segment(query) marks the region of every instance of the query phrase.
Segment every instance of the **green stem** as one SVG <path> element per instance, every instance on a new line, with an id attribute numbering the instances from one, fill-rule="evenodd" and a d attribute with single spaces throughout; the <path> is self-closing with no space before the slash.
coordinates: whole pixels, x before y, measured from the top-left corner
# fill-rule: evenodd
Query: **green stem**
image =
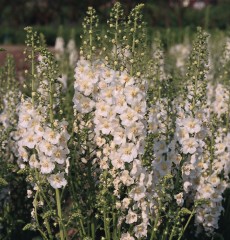
<path id="1" fill-rule="evenodd" d="M 49 96 L 50 110 L 50 121 L 52 128 L 53 126 L 54 119 L 53 108 L 53 88 L 52 79 L 50 79 L 49 84 Z"/>
<path id="2" fill-rule="evenodd" d="M 194 114 L 195 103 L 196 105 L 197 91 L 198 77 L 199 70 L 198 68 L 200 65 L 200 49 L 199 47 L 198 57 L 197 68 L 196 70 L 195 83 L 194 95 L 192 103 L 192 110 Z"/>
<path id="3" fill-rule="evenodd" d="M 84 236 L 86 236 L 86 232 L 84 227 L 82 219 L 80 217 L 80 223 L 81 229 L 83 233 Z"/>
<path id="4" fill-rule="evenodd" d="M 31 38 L 32 36 L 31 43 L 32 41 L 31 57 L 31 72 L 32 84 L 31 82 L 32 86 L 31 85 L 32 89 L 32 104 L 34 107 L 35 102 L 35 98 L 34 100 L 35 94 L 35 82 L 34 78 L 35 72 L 35 65 L 34 60 L 35 56 L 34 49 L 34 36 L 32 32 L 32 34 Z"/>
<path id="5" fill-rule="evenodd" d="M 36 168 L 35 171 L 36 182 L 38 186 L 39 190 L 39 192 L 43 198 L 46 202 L 50 210 L 52 210 L 52 208 L 49 201 L 48 200 L 44 193 L 40 184 L 39 175 L 38 171 L 37 170 Z"/>
<path id="6" fill-rule="evenodd" d="M 117 51 L 118 41 L 118 24 L 119 16 L 119 12 L 117 11 L 116 17 L 115 30 L 115 34 L 114 39 L 115 37 L 115 43 L 114 47 L 115 46 L 114 61 L 114 70 L 116 70 L 116 67 L 115 62 L 117 62 L 118 55 Z"/>
<path id="7" fill-rule="evenodd" d="M 135 16 L 134 23 L 133 33 L 132 40 L 132 58 L 134 59 L 132 59 L 134 62 L 135 54 L 135 44 L 136 36 L 137 22 L 137 16 Z M 133 61 L 131 64 L 130 75 L 133 76 Z"/>
<path id="8" fill-rule="evenodd" d="M 175 227 L 174 225 L 172 231 L 173 232 L 171 232 L 169 240 L 172 240 L 174 236 L 175 231 L 174 233 Z"/>
<path id="9" fill-rule="evenodd" d="M 162 238 L 162 240 L 166 240 L 168 228 L 168 224 L 167 223 L 166 229 L 163 233 Z"/>
<path id="10" fill-rule="evenodd" d="M 157 233 L 156 228 L 159 220 L 161 208 L 161 201 L 159 205 L 159 210 L 156 216 L 156 217 L 153 228 L 151 234 L 151 236 L 150 240 L 152 240 L 156 239 L 156 231 Z"/>
<path id="11" fill-rule="evenodd" d="M 91 234 L 92 232 L 91 236 L 92 234 L 92 239 L 95 240 L 95 225 L 94 220 L 91 220 Z"/>
<path id="12" fill-rule="evenodd" d="M 92 27 L 93 23 L 93 18 L 92 14 L 94 13 L 91 13 L 90 20 L 90 27 L 89 36 L 90 44 L 89 42 L 90 48 L 90 60 L 92 64 L 92 49 L 93 45 L 92 47 L 93 38 L 92 33 L 93 35 L 93 25 Z"/>
<path id="13" fill-rule="evenodd" d="M 103 214 L 104 228 L 106 240 L 108 240 L 107 226 L 106 215 L 105 208 Z"/>
<path id="14" fill-rule="evenodd" d="M 195 213 L 195 209 L 194 208 L 186 224 L 181 233 L 179 238 L 177 239 L 180 240 L 182 238 L 191 220 Z"/>
<path id="15" fill-rule="evenodd" d="M 53 240 L 53 237 L 51 231 L 50 225 L 47 219 L 45 219 L 45 225 L 48 232 L 49 238 L 51 240 Z"/>
<path id="16" fill-rule="evenodd" d="M 59 190 L 57 187 L 56 192 L 56 202 L 57 206 L 58 216 L 59 220 L 58 218 L 60 232 L 60 236 L 61 240 L 65 240 L 64 235 L 63 227 L 62 216 L 61 203 Z"/>
<path id="17" fill-rule="evenodd" d="M 35 194 L 34 200 L 33 203 L 35 215 L 35 219 L 37 224 L 37 228 L 39 232 L 40 232 L 44 239 L 47 239 L 46 234 L 41 230 L 38 218 L 37 209 L 37 205 L 38 201 L 37 203 L 38 193 L 38 189 Z"/>
<path id="18" fill-rule="evenodd" d="M 172 240 L 175 234 L 175 230 L 177 222 L 177 221 L 179 218 L 179 211 L 178 209 L 177 215 L 175 216 L 177 216 L 174 223 L 172 230 L 170 235 L 169 240 Z"/>

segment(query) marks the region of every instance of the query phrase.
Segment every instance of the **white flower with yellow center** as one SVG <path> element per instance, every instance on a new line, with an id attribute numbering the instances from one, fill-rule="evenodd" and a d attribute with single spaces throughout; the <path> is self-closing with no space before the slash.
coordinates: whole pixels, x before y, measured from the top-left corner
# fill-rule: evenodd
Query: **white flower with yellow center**
<path id="1" fill-rule="evenodd" d="M 142 135 L 145 131 L 145 125 L 144 127 L 143 123 L 139 122 L 134 122 L 130 127 L 126 127 L 125 130 L 126 135 L 128 139 L 134 142 L 138 141 L 137 140 L 137 137 Z"/>
<path id="2" fill-rule="evenodd" d="M 144 186 L 138 186 L 134 187 L 130 192 L 129 195 L 133 200 L 138 202 L 139 201 L 146 196 L 146 190 Z"/>
<path id="3" fill-rule="evenodd" d="M 75 109 L 80 112 L 83 113 L 88 113 L 92 111 L 95 106 L 95 102 L 90 99 L 91 98 L 86 97 L 80 93 L 79 92 L 75 92 L 73 100 L 74 104 L 74 109 Z"/>
<path id="4" fill-rule="evenodd" d="M 140 224 L 134 227 L 134 231 L 135 235 L 138 239 L 140 239 L 147 236 L 147 224 L 143 222 L 143 223 Z"/>
<path id="5" fill-rule="evenodd" d="M 118 145 L 125 144 L 126 142 L 126 136 L 124 128 L 120 127 L 118 127 L 114 130 L 116 131 L 113 131 L 113 135 L 114 139 L 113 138 L 114 143 Z"/>
<path id="6" fill-rule="evenodd" d="M 47 174 L 51 173 L 54 169 L 55 168 L 55 164 L 53 162 L 52 163 L 50 159 L 44 156 L 40 159 L 40 170 L 42 174 Z"/>
<path id="7" fill-rule="evenodd" d="M 43 137 L 44 139 L 52 144 L 57 144 L 59 141 L 60 136 L 58 132 L 48 127 L 45 129 L 45 131 Z"/>
<path id="8" fill-rule="evenodd" d="M 134 103 L 132 102 L 141 102 L 141 101 L 143 98 L 143 94 L 138 87 L 134 86 L 127 86 L 124 90 L 124 95 L 125 93 L 127 103 L 131 105 Z"/>
<path id="9" fill-rule="evenodd" d="M 184 154 L 189 154 L 187 153 L 194 154 L 196 152 L 198 145 L 198 143 L 196 139 L 192 137 L 191 138 L 185 139 L 182 141 L 182 150 Z"/>
<path id="10" fill-rule="evenodd" d="M 201 129 L 201 125 L 199 120 L 194 118 L 193 118 L 189 117 L 191 118 L 185 118 L 182 122 L 182 123 L 184 127 L 188 132 L 192 134 L 194 133 L 198 133 Z"/>
<path id="11" fill-rule="evenodd" d="M 130 178 L 129 171 L 128 170 L 124 170 L 121 175 L 120 178 L 120 179 L 123 183 L 124 185 L 129 186 L 133 184 L 134 182 L 133 178 L 131 176 Z"/>
<path id="12" fill-rule="evenodd" d="M 183 196 L 183 192 L 179 193 L 175 195 L 174 194 L 174 199 L 175 199 L 178 205 L 178 206 L 182 207 L 184 202 Z"/>
<path id="13" fill-rule="evenodd" d="M 122 94 L 118 94 L 115 99 L 115 104 L 114 108 L 115 106 L 115 111 L 119 114 L 125 113 L 124 112 L 127 108 L 128 106 L 126 102 L 125 96 Z"/>
<path id="14" fill-rule="evenodd" d="M 132 109 L 128 107 L 120 116 L 121 122 L 122 120 L 122 125 L 128 127 L 129 127 L 135 122 L 138 120 L 137 113 Z"/>
<path id="15" fill-rule="evenodd" d="M 125 86 L 129 86 L 134 84 L 135 82 L 134 78 L 132 77 L 128 74 L 126 73 L 128 72 L 122 72 L 119 78 L 119 82 L 120 80 L 121 84 L 125 84 Z"/>
<path id="16" fill-rule="evenodd" d="M 55 189 L 61 188 L 66 186 L 67 184 L 67 182 L 65 178 L 64 179 L 64 174 L 63 172 L 61 173 L 53 174 L 51 175 L 47 178 L 51 186 Z"/>
<path id="17" fill-rule="evenodd" d="M 135 145 L 132 143 L 127 143 L 123 145 L 122 145 L 119 150 L 118 150 L 121 155 L 121 159 L 125 162 L 131 163 L 129 162 L 131 162 L 136 158 L 138 154 L 137 150 L 136 145 Z"/>
<path id="18" fill-rule="evenodd" d="M 40 164 L 37 159 L 36 154 L 32 154 L 29 160 L 29 164 L 31 168 L 39 168 L 40 166 Z"/>
<path id="19" fill-rule="evenodd" d="M 56 147 L 48 141 L 44 140 L 43 139 L 40 143 L 39 141 L 38 147 L 39 151 L 40 151 L 48 156 L 52 156 L 56 149 Z"/>
<path id="20" fill-rule="evenodd" d="M 30 114 L 26 113 L 23 113 L 19 114 L 19 121 L 18 126 L 23 128 L 27 128 L 30 124 L 32 118 Z"/>
<path id="21" fill-rule="evenodd" d="M 61 164 L 65 163 L 67 156 L 68 153 L 69 155 L 69 150 L 67 148 L 61 149 L 63 148 L 56 148 L 54 151 L 53 156 L 52 154 L 52 159 L 59 164 Z"/>
<path id="22" fill-rule="evenodd" d="M 101 102 L 96 103 L 96 108 L 95 115 L 105 117 L 107 117 L 111 107 L 109 107 L 111 106 L 105 103 L 107 102 L 103 101 L 99 101 Z"/>
<path id="23" fill-rule="evenodd" d="M 176 129 L 176 135 L 178 139 L 178 140 L 180 143 L 184 140 L 189 138 L 189 134 L 187 129 L 182 127 L 180 127 Z"/>
<path id="24" fill-rule="evenodd" d="M 137 222 L 137 214 L 130 209 L 129 208 L 128 214 L 126 216 L 126 222 L 127 224 L 131 224 Z"/>
<path id="25" fill-rule="evenodd" d="M 39 139 L 34 133 L 35 132 L 28 132 L 23 138 L 21 141 L 22 145 L 31 149 L 33 149 L 36 145 L 38 143 Z"/>
<path id="26" fill-rule="evenodd" d="M 134 240 L 136 239 L 129 234 L 131 233 L 123 233 L 121 236 L 120 240 Z"/>

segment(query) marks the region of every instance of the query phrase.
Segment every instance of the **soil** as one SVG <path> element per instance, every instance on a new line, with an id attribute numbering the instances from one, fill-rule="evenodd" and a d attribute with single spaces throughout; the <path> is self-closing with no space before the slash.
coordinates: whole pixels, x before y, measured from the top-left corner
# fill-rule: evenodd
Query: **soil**
<path id="1" fill-rule="evenodd" d="M 5 51 L 1 51 L 0 54 L 0 66 L 3 66 L 5 63 L 6 58 L 7 54 L 9 54 L 13 55 L 15 62 L 15 68 L 17 72 L 23 73 L 26 68 L 27 70 L 27 67 L 28 63 L 23 59 L 25 59 L 25 55 L 23 53 L 25 49 L 25 46 L 23 45 L 0 45 L 0 49 L 1 48 L 5 49 Z M 49 50 L 53 52 L 55 50 L 51 47 L 49 47 Z"/>
<path id="2" fill-rule="evenodd" d="M 3 66 L 5 63 L 6 58 L 7 54 L 12 54 L 15 60 L 15 65 L 16 71 L 20 71 L 20 72 L 25 70 L 26 68 L 26 62 L 24 60 L 24 56 L 23 52 L 25 48 L 25 46 L 21 45 L 0 45 L 0 49 L 1 48 L 5 49 L 5 51 L 1 51 L 0 54 L 0 66 Z"/>

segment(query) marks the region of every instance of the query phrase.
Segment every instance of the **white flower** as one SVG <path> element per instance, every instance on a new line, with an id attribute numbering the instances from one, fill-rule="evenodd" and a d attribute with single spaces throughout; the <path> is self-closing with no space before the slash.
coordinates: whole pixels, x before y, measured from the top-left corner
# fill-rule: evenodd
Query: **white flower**
<path id="1" fill-rule="evenodd" d="M 112 105 L 113 105 L 115 101 L 114 94 L 113 94 L 115 89 L 113 88 L 115 87 L 108 87 L 102 91 L 101 94 L 101 99 L 103 99 L 107 104 Z"/>
<path id="2" fill-rule="evenodd" d="M 215 149 L 215 154 L 220 154 L 225 152 L 225 150 L 227 147 L 225 143 L 220 142 L 220 143 L 215 144 L 215 147 L 216 151 Z"/>
<path id="3" fill-rule="evenodd" d="M 38 143 L 39 139 L 34 133 L 35 132 L 28 132 L 26 136 L 24 136 L 24 137 L 21 141 L 23 146 L 25 146 L 31 149 L 33 149 L 37 143 Z"/>
<path id="4" fill-rule="evenodd" d="M 114 138 L 113 140 L 115 144 L 120 145 L 127 143 L 126 142 L 126 136 L 124 128 L 120 127 L 116 127 L 118 128 L 114 129 L 114 131 L 112 131 L 112 134 Z"/>
<path id="5" fill-rule="evenodd" d="M 198 145 L 198 144 L 195 138 L 191 137 L 192 138 L 184 139 L 182 142 L 182 150 L 184 154 L 189 154 L 187 153 L 194 154 L 196 152 Z"/>
<path id="6" fill-rule="evenodd" d="M 129 233 L 123 233 L 121 236 L 120 240 L 135 240 L 134 236 L 133 238 Z"/>
<path id="7" fill-rule="evenodd" d="M 125 96 L 122 94 L 120 93 L 116 95 L 115 102 L 115 111 L 119 114 L 120 114 L 124 113 L 128 106 L 126 102 Z"/>
<path id="8" fill-rule="evenodd" d="M 38 125 L 34 126 L 34 130 L 35 134 L 39 137 L 42 137 L 44 134 L 44 129 L 40 124 L 36 124 Z"/>
<path id="9" fill-rule="evenodd" d="M 39 168 L 40 165 L 37 159 L 36 154 L 32 154 L 29 160 L 29 164 L 31 168 Z"/>
<path id="10" fill-rule="evenodd" d="M 111 160 L 111 162 L 114 168 L 117 169 L 124 169 L 124 162 L 121 158 L 121 155 L 119 153 L 112 151 L 109 156 Z"/>
<path id="11" fill-rule="evenodd" d="M 65 45 L 64 40 L 62 37 L 57 37 L 55 41 L 55 47 L 54 45 L 55 53 L 55 58 L 56 56 L 57 60 L 60 60 L 61 57 L 64 53 L 64 43 Z"/>
<path id="12" fill-rule="evenodd" d="M 44 135 L 43 133 L 43 138 L 53 144 L 57 144 L 59 141 L 60 136 L 59 133 L 48 127 L 45 129 Z"/>
<path id="13" fill-rule="evenodd" d="M 66 179 L 64 177 L 64 173 L 62 173 L 64 172 L 60 173 L 49 175 L 51 176 L 47 178 L 51 186 L 55 189 L 65 187 L 67 183 Z"/>
<path id="14" fill-rule="evenodd" d="M 159 172 L 161 176 L 165 176 L 166 174 L 170 173 L 171 167 L 171 162 L 170 160 L 166 161 L 163 159 L 160 160 L 162 161 L 158 162 L 160 163 L 156 165 L 156 168 Z"/>
<path id="15" fill-rule="evenodd" d="M 146 111 L 146 102 L 144 101 L 140 101 L 142 102 L 133 102 L 131 105 L 131 106 L 135 112 L 136 112 L 139 119 L 144 119 Z"/>
<path id="16" fill-rule="evenodd" d="M 30 190 L 27 190 L 27 198 L 31 198 L 33 194 L 34 193 Z"/>
<path id="17" fill-rule="evenodd" d="M 189 134 L 186 128 L 185 128 L 180 127 L 176 129 L 176 135 L 180 143 L 185 139 L 188 139 L 189 138 Z"/>
<path id="18" fill-rule="evenodd" d="M 147 224 L 143 222 L 143 223 L 140 224 L 134 227 L 135 236 L 139 239 L 140 239 L 145 236 L 146 238 L 147 234 Z"/>
<path id="19" fill-rule="evenodd" d="M 128 107 L 120 116 L 121 122 L 122 120 L 122 125 L 129 127 L 135 122 L 138 120 L 137 113 L 135 111 Z"/>
<path id="20" fill-rule="evenodd" d="M 212 194 L 216 193 L 215 192 L 215 190 L 211 184 L 207 183 L 206 184 L 202 184 L 198 186 L 197 190 L 203 198 L 212 198 Z"/>
<path id="21" fill-rule="evenodd" d="M 23 160 L 23 161 L 27 162 L 28 160 L 28 156 L 29 158 L 28 152 L 24 149 L 26 148 L 22 147 L 19 146 L 18 150 L 18 154 Z"/>
<path id="22" fill-rule="evenodd" d="M 145 197 L 146 194 L 146 190 L 144 186 L 137 186 L 133 188 L 129 194 L 130 197 L 132 198 L 136 201 L 138 201 Z"/>
<path id="23" fill-rule="evenodd" d="M 131 224 L 137 222 L 137 214 L 130 209 L 129 209 L 128 213 L 126 217 L 126 222 L 127 224 Z"/>
<path id="24" fill-rule="evenodd" d="M 143 98 L 143 94 L 138 87 L 134 86 L 127 86 L 126 88 L 125 86 L 124 93 L 126 97 L 126 100 L 128 104 L 132 105 L 134 101 L 135 102 L 140 103 L 140 102 Z"/>
<path id="25" fill-rule="evenodd" d="M 192 184 L 193 183 L 191 183 L 187 181 L 185 181 L 183 185 L 184 190 L 187 194 L 189 191 L 189 189 Z"/>
<path id="26" fill-rule="evenodd" d="M 49 156 L 52 156 L 54 152 L 56 149 L 56 147 L 48 141 L 44 140 L 42 140 L 38 145 L 38 149 L 43 153 Z"/>
<path id="27" fill-rule="evenodd" d="M 111 69 L 107 68 L 103 69 L 102 68 L 101 77 L 103 78 L 104 82 L 108 84 L 112 83 L 116 81 L 117 73 L 117 72 Z"/>
<path id="28" fill-rule="evenodd" d="M 26 128 L 30 125 L 30 123 L 31 119 L 32 119 L 30 114 L 26 113 L 22 113 L 21 111 L 21 114 L 19 116 L 19 127 Z"/>
<path id="29" fill-rule="evenodd" d="M 92 111 L 95 105 L 95 102 L 90 99 L 91 98 L 86 97 L 80 93 L 79 92 L 75 92 L 73 100 L 74 104 L 74 108 L 78 111 L 82 113 L 88 113 Z"/>
<path id="30" fill-rule="evenodd" d="M 124 198 L 122 201 L 122 209 L 127 209 L 130 203 L 131 203 L 131 199 L 129 198 Z"/>
<path id="31" fill-rule="evenodd" d="M 111 107 L 110 105 L 106 104 L 107 103 L 103 101 L 99 101 L 101 102 L 96 103 L 96 108 L 95 115 L 101 116 L 103 117 L 107 117 Z"/>
<path id="32" fill-rule="evenodd" d="M 62 149 L 63 148 L 57 148 L 54 150 L 53 157 L 54 157 L 53 160 L 59 164 L 63 164 L 65 162 L 66 158 L 66 156 L 69 152 L 70 151 L 66 148 Z"/>
<path id="33" fill-rule="evenodd" d="M 181 207 L 183 205 L 184 201 L 183 196 L 183 192 L 180 193 L 175 195 L 174 196 L 174 200 L 175 198 L 178 205 L 179 206 Z"/>
<path id="34" fill-rule="evenodd" d="M 154 151 L 156 155 L 161 155 L 167 151 L 166 142 L 163 140 L 159 141 L 156 141 L 154 144 Z"/>
<path id="35" fill-rule="evenodd" d="M 134 183 L 134 182 L 133 178 L 130 177 L 129 172 L 128 170 L 124 170 L 121 175 L 120 178 L 121 182 L 122 181 L 124 185 L 129 186 Z"/>
<path id="36" fill-rule="evenodd" d="M 196 119 L 189 117 L 191 118 L 185 118 L 182 122 L 182 123 L 188 132 L 192 134 L 194 133 L 198 133 L 201 130 L 200 121 Z"/>
<path id="37" fill-rule="evenodd" d="M 55 166 L 56 165 L 52 162 L 51 161 L 50 159 L 44 156 L 44 158 L 43 156 L 40 162 L 40 168 L 41 166 L 40 170 L 42 174 L 46 174 L 50 173 L 54 170 Z"/>
<path id="38" fill-rule="evenodd" d="M 125 72 L 122 72 L 119 78 L 119 79 L 121 83 L 126 85 L 127 86 L 133 85 L 135 81 L 134 82 L 134 78 L 129 75 Z"/>
<path id="39" fill-rule="evenodd" d="M 78 81 L 78 90 L 86 96 L 88 96 L 92 94 L 94 89 L 94 85 L 89 81 L 88 82 L 88 78 L 84 77 L 86 78 L 81 79 L 81 81 Z"/>
<path id="40" fill-rule="evenodd" d="M 123 145 L 122 145 L 120 149 L 118 150 L 121 154 L 121 158 L 124 162 L 128 162 L 129 163 L 133 161 L 133 159 L 135 159 L 136 158 L 138 154 L 137 150 L 136 145 L 135 145 L 132 143 L 127 143 Z"/>
<path id="41" fill-rule="evenodd" d="M 140 136 L 145 133 L 145 128 L 143 124 L 144 123 L 139 122 L 135 122 L 130 126 L 125 128 L 126 136 L 127 134 L 128 139 L 133 140 L 131 141 L 136 142 L 137 140 L 137 136 Z"/>
<path id="42" fill-rule="evenodd" d="M 104 134 L 108 135 L 109 134 L 112 132 L 115 127 L 115 130 L 117 125 L 118 127 L 118 121 L 115 119 L 110 119 L 102 117 L 97 117 L 99 118 L 95 118 L 94 121 L 96 125 L 95 131 L 97 132 L 100 131 Z"/>

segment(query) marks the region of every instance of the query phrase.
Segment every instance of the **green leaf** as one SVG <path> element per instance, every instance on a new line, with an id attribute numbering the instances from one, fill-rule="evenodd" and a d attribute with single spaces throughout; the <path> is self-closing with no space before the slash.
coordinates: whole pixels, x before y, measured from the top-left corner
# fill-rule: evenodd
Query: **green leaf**
<path id="1" fill-rule="evenodd" d="M 4 186 L 8 185 L 8 182 L 4 179 L 0 177 L 0 186 Z"/>
<path id="2" fill-rule="evenodd" d="M 23 228 L 22 230 L 24 231 L 29 230 L 34 230 L 35 228 L 33 224 L 29 223 L 30 224 L 26 224 Z"/>

